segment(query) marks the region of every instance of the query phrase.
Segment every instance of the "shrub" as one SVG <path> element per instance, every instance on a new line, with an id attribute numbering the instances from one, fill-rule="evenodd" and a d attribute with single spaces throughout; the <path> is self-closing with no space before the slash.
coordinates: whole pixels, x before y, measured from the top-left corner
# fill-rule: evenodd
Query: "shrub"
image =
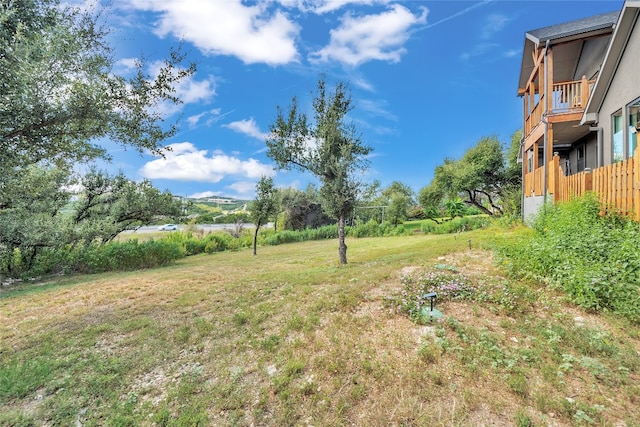
<path id="1" fill-rule="evenodd" d="M 380 231 L 378 222 L 374 219 L 370 219 L 370 220 L 364 223 L 360 223 L 350 228 L 350 232 L 349 235 L 356 238 L 363 237 L 371 237 L 378 236 Z"/>
<path id="2" fill-rule="evenodd" d="M 136 240 L 130 240 L 125 242 L 111 242 L 107 244 L 94 243 L 87 246 L 67 246 L 57 249 L 47 249 L 38 254 L 28 274 L 32 276 L 60 273 L 90 273 L 112 271 L 120 271 L 150 268 L 166 265 L 186 255 L 186 251 L 180 244 L 166 240 L 155 241 L 151 240 L 141 243 Z"/>
<path id="3" fill-rule="evenodd" d="M 443 222 L 439 224 L 429 221 L 422 224 L 421 229 L 422 233 L 437 234 L 448 234 L 466 231 L 469 231 L 485 227 L 489 225 L 491 220 L 486 216 L 482 215 L 480 216 L 473 216 L 457 217 Z"/>
<path id="4" fill-rule="evenodd" d="M 190 238 L 184 241 L 184 246 L 186 255 L 189 256 L 199 254 L 205 252 L 206 242 L 202 239 L 198 239 Z"/>
<path id="5" fill-rule="evenodd" d="M 205 237 L 204 241 L 205 245 L 204 252 L 209 254 L 216 252 L 224 251 L 231 248 L 231 246 L 236 246 L 231 242 L 235 239 L 228 234 L 223 232 L 214 232 Z"/>
<path id="6" fill-rule="evenodd" d="M 136 240 L 130 240 L 126 242 L 113 242 L 102 245 L 94 244 L 83 250 L 79 250 L 78 256 L 72 269 L 73 271 L 91 273 L 109 271 L 119 271 L 132 270 L 156 267 L 166 265 L 177 259 L 184 257 L 185 253 L 178 244 L 167 241 L 157 241 L 151 240 L 141 243 Z"/>
<path id="7" fill-rule="evenodd" d="M 534 233 L 521 239 L 505 243 L 496 249 L 499 259 L 511 275 L 517 277 L 527 277 L 545 281 L 566 291 L 575 303 L 587 309 L 598 311 L 614 311 L 636 322 L 640 322 L 640 255 L 637 250 L 637 243 L 640 238 L 640 226 L 635 222 L 616 216 L 601 216 L 599 202 L 595 194 L 587 194 L 570 202 L 545 207 L 533 224 Z"/>

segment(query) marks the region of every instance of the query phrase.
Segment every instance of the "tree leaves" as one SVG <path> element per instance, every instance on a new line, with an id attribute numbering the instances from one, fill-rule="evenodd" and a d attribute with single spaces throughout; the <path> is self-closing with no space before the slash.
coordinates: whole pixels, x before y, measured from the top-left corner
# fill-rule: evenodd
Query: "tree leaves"
<path id="1" fill-rule="evenodd" d="M 325 211 L 336 217 L 339 223 L 340 257 L 341 263 L 346 263 L 346 246 L 344 242 L 344 222 L 355 206 L 360 184 L 355 176 L 355 172 L 368 166 L 366 157 L 371 151 L 370 147 L 362 143 L 353 124 L 346 121 L 346 116 L 353 108 L 350 93 L 346 84 L 341 82 L 336 85 L 332 92 L 327 89 L 326 81 L 324 75 L 319 79 L 313 100 L 314 122 L 310 122 L 305 114 L 299 111 L 298 100 L 294 97 L 287 111 L 278 106 L 276 120 L 270 127 L 270 134 L 266 142 L 268 149 L 267 155 L 282 169 L 295 169 L 312 173 L 322 183 L 320 191 Z"/>

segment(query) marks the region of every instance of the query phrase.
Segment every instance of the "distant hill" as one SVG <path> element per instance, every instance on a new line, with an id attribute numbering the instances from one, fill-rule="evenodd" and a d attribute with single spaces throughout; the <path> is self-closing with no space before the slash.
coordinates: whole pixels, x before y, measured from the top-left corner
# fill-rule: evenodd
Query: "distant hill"
<path id="1" fill-rule="evenodd" d="M 219 208 L 223 211 L 234 211 L 238 209 L 241 209 L 251 201 L 249 200 L 244 200 L 225 197 L 219 196 L 214 197 L 192 198 L 187 199 L 195 204 L 205 205 L 212 207 Z"/>

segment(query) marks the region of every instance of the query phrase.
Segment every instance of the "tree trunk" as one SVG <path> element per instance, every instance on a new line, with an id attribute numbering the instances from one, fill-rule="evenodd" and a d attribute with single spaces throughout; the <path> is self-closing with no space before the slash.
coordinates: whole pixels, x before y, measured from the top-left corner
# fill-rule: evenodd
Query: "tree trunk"
<path id="1" fill-rule="evenodd" d="M 339 251 L 340 264 L 347 264 L 347 246 L 345 242 L 345 217 L 344 213 L 341 213 L 339 218 L 338 227 Z"/>
<path id="2" fill-rule="evenodd" d="M 257 241 L 258 233 L 260 226 L 260 221 L 258 221 L 256 225 L 255 234 L 254 232 L 253 249 L 253 255 L 256 256 L 257 254 Z"/>

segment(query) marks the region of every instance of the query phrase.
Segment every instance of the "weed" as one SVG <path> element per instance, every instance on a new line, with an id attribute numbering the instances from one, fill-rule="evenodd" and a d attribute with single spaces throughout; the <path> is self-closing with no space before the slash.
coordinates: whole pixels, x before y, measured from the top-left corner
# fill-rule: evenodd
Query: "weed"
<path id="1" fill-rule="evenodd" d="M 635 249 L 640 235 L 640 224 L 614 216 L 600 216 L 597 195 L 588 194 L 568 202 L 544 209 L 534 224 L 535 233 L 522 239 L 501 243 L 497 248 L 503 265 L 513 276 L 545 280 L 566 291 L 576 304 L 591 310 L 616 312 L 636 323 L 640 322 L 640 253 Z"/>
<path id="2" fill-rule="evenodd" d="M 439 359 L 442 352 L 441 348 L 437 344 L 437 343 L 430 340 L 421 344 L 418 350 L 418 357 L 424 362 L 428 364 L 433 364 Z"/>
<path id="3" fill-rule="evenodd" d="M 521 372 L 518 372 L 508 375 L 507 379 L 507 383 L 510 389 L 517 395 L 523 398 L 528 398 L 529 394 L 529 383 L 525 375 Z"/>
<path id="4" fill-rule="evenodd" d="M 520 409 L 516 412 L 515 421 L 515 425 L 518 427 L 532 427 L 535 425 L 530 417 L 524 410 Z"/>

